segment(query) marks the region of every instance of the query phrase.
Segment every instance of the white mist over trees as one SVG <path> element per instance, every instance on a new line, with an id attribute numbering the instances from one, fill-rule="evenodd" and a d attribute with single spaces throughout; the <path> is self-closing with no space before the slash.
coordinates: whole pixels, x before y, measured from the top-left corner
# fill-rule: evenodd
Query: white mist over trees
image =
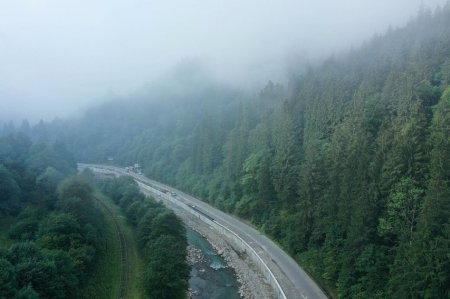
<path id="1" fill-rule="evenodd" d="M 201 59 L 183 59 L 176 68 L 132 94 L 90 108 L 81 118 L 16 126 L 6 122 L 2 133 L 19 132 L 29 134 L 35 143 L 56 144 L 53 151 L 44 146 L 33 146 L 41 158 L 25 159 L 41 168 L 47 153 L 52 154 L 66 148 L 74 153 L 77 162 L 113 163 L 121 167 L 138 162 L 147 176 L 178 187 L 226 211 L 249 221 L 280 244 L 334 298 L 450 298 L 450 263 L 448 252 L 450 239 L 450 3 L 433 13 L 423 10 L 405 26 L 375 37 L 356 49 L 338 54 L 297 74 L 285 85 L 270 81 L 257 93 L 237 88 Z M 268 42 L 254 51 L 256 61 L 273 50 L 280 46 L 273 38 L 274 47 Z M 0 153 L 7 153 L 6 162 L 20 152 L 11 149 L 9 142 L 0 143 Z M 3 169 L 8 197 L 16 189 L 9 179 L 14 172 Z M 227 57 L 233 48 L 229 46 L 215 52 Z M 5 138 L 20 145 L 24 135 Z M 349 10 L 342 1 L 337 7 L 329 3 L 329 8 Z M 198 45 L 213 47 L 219 38 Z M 251 80 L 241 80 L 236 73 L 235 80 L 251 85 Z M 160 241 L 158 247 L 165 248 L 167 243 Z M 332 20 L 323 26 L 331 29 Z M 297 28 L 279 33 L 293 33 Z M 8 273 L 12 267 L 4 262 Z M 164 264 L 165 258 L 155 264 Z"/>
<path id="2" fill-rule="evenodd" d="M 248 220 L 275 240 L 315 278 L 333 298 L 448 298 L 450 290 L 450 262 L 448 258 L 450 219 L 450 185 L 449 181 L 450 157 L 450 5 L 436 14 L 422 13 L 407 26 L 376 38 L 358 50 L 330 59 L 293 80 L 288 87 L 270 82 L 256 95 L 251 96 L 205 79 L 200 70 L 193 76 L 195 65 L 186 65 L 172 76 L 173 89 L 152 87 L 124 101 L 109 102 L 88 111 L 83 118 L 75 121 L 49 124 L 43 123 L 34 136 L 35 140 L 63 140 L 76 155 L 78 161 L 107 163 L 108 157 L 114 157 L 114 163 L 123 166 L 138 162 L 147 176 L 167 183 L 195 195 L 220 208 Z"/>
<path id="3" fill-rule="evenodd" d="M 64 116 L 92 102 L 118 95 L 127 94 L 158 77 L 174 65 L 185 59 L 198 59 L 208 66 L 218 80 L 246 87 L 263 86 L 268 80 L 281 81 L 291 72 L 298 72 L 298 68 L 337 51 L 357 46 L 364 40 L 376 33 L 383 33 L 390 24 L 394 27 L 405 24 L 419 9 L 421 0 L 321 1 L 304 0 L 262 1 L 251 0 L 241 1 L 151 1 L 135 0 L 131 1 L 105 0 L 95 1 L 19 0 L 0 2 L 0 119 L 7 122 L 12 118 L 19 121 L 26 117 L 35 122 L 41 118 L 50 119 L 56 116 Z M 433 8 L 445 0 L 429 0 L 423 4 Z"/>

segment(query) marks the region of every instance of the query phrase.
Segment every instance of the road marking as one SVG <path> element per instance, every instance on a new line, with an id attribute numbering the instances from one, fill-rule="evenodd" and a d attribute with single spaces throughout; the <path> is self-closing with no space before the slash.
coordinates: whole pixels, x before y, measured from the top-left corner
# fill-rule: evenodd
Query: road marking
<path id="1" fill-rule="evenodd" d="M 250 244 L 255 245 L 254 243 L 264 249 L 268 257 L 270 258 L 296 290 L 296 294 L 294 298 L 298 296 L 304 299 L 309 298 L 298 288 L 301 286 L 296 284 L 297 278 L 305 282 L 308 288 L 313 287 L 311 291 L 319 296 L 317 298 L 327 298 L 310 277 L 285 253 L 272 241 L 253 228 L 243 223 L 241 228 L 239 220 L 206 204 L 191 196 L 177 190 L 176 192 L 189 202 L 198 206 L 206 210 L 215 218 L 214 222 L 232 234 L 251 250 L 271 275 L 273 280 L 277 286 L 275 291 L 279 298 L 287 298 L 277 279 L 264 261 Z M 133 176 L 136 180 L 141 182 L 148 187 L 149 192 L 161 198 L 166 200 L 172 204 L 178 205 L 183 202 L 179 198 L 174 198 L 161 193 L 158 189 L 175 190 L 152 180 L 131 173 L 127 173 L 118 168 L 98 165 L 85 165 L 88 167 L 104 170 L 106 172 L 112 172 L 118 175 L 128 175 Z M 281 258 L 280 262 L 289 272 L 294 271 L 294 277 L 286 274 L 284 270 L 272 257 L 277 258 Z M 269 251 L 261 242 L 268 242 L 270 249 Z M 227 226 L 231 227 L 236 230 L 239 234 L 228 228 Z M 254 233 L 255 237 L 251 236 L 247 231 Z M 244 235 L 248 241 L 243 239 Z M 289 285 L 288 290 L 292 289 Z M 298 271 L 295 266 L 300 269 Z M 311 286 L 310 282 L 314 283 Z"/>

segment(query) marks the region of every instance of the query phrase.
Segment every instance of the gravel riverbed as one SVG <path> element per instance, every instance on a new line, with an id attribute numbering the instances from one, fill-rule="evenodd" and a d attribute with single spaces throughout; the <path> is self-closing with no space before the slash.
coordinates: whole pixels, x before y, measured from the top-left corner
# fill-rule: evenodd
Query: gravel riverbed
<path id="1" fill-rule="evenodd" d="M 208 241 L 217 252 L 235 272 L 238 284 L 240 297 L 246 299 L 269 299 L 276 298 L 272 288 L 268 283 L 261 272 L 248 255 L 247 253 L 234 246 L 232 241 L 227 239 L 213 228 L 190 213 L 181 208 L 176 205 L 164 201 L 167 207 L 171 208 L 183 221 L 186 225 L 200 234 Z M 153 193 L 143 189 L 144 193 L 154 196 Z M 161 198 L 155 197 L 157 200 Z"/>
<path id="2" fill-rule="evenodd" d="M 235 248 L 225 239 L 215 232 L 212 228 L 201 221 L 194 219 L 188 215 L 184 215 L 185 219 L 187 225 L 200 234 L 208 241 L 220 256 L 226 261 L 227 265 L 234 270 L 238 284 L 239 292 L 240 297 L 246 299 L 275 298 L 272 290 L 269 284 L 267 284 L 263 276 L 246 253 Z"/>

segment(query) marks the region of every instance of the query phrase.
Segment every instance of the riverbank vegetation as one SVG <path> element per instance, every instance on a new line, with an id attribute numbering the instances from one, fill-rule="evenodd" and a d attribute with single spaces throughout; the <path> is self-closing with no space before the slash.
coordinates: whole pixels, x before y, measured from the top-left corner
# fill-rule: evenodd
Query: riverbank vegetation
<path id="1" fill-rule="evenodd" d="M 139 251 L 143 261 L 143 272 L 141 284 L 148 298 L 161 299 L 184 299 L 188 288 L 187 281 L 189 277 L 190 269 L 186 262 L 187 250 L 187 244 L 185 228 L 182 222 L 173 212 L 151 198 L 145 197 L 140 191 L 135 181 L 130 177 L 121 177 L 100 182 L 102 190 L 119 206 L 125 214 L 128 222 L 136 232 Z"/>

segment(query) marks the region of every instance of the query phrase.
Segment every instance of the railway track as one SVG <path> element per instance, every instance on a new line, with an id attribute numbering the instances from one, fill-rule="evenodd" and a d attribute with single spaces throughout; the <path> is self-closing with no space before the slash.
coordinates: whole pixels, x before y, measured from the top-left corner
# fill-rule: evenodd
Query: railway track
<path id="1" fill-rule="evenodd" d="M 293 298 L 297 299 L 304 298 L 328 298 L 318 286 L 304 271 L 299 265 L 272 241 L 250 226 L 231 216 L 191 196 L 171 187 L 149 179 L 137 174 L 127 172 L 120 168 L 112 166 L 88 164 L 77 164 L 80 169 L 88 167 L 99 173 L 111 173 L 115 176 L 128 175 L 132 176 L 143 188 L 166 198 L 170 202 L 184 207 L 186 211 L 193 211 L 196 215 L 200 215 L 207 220 L 218 224 L 226 231 L 237 238 L 254 253 L 256 263 L 262 265 L 264 275 L 273 281 L 273 288 L 279 293 L 276 295 L 280 298 Z"/>
<path id="2" fill-rule="evenodd" d="M 119 291 L 116 298 L 119 299 L 124 299 L 128 298 L 127 294 L 128 290 L 128 251 L 127 242 L 124 234 L 118 221 L 116 216 L 110 208 L 104 203 L 101 200 L 97 199 L 97 201 L 107 212 L 110 216 L 113 221 L 115 229 L 119 239 L 121 256 L 120 265 L 120 272 Z"/>

